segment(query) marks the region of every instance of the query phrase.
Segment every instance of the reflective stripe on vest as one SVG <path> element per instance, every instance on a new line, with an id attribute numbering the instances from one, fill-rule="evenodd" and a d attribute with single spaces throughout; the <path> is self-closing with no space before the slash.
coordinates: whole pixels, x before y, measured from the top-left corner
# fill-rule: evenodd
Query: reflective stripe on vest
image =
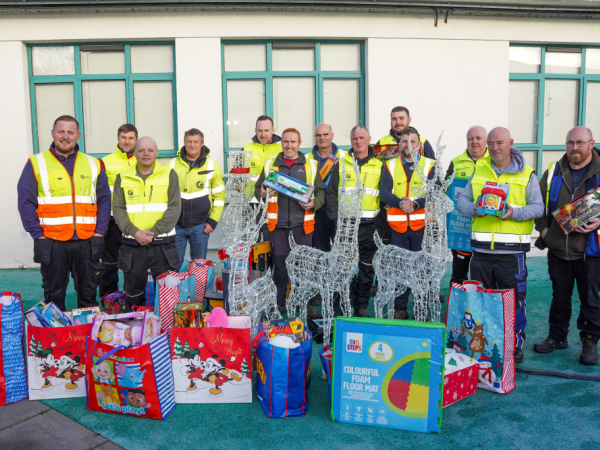
<path id="1" fill-rule="evenodd" d="M 102 158 L 109 185 L 111 192 L 111 205 L 112 205 L 114 186 L 117 175 L 128 168 L 137 164 L 136 157 L 128 158 L 127 154 L 121 151 L 117 144 L 117 146 L 114 152 Z M 111 216 L 112 214 L 112 208 L 111 210 Z"/>
<path id="2" fill-rule="evenodd" d="M 272 231 L 276 228 L 278 216 L 278 193 L 275 193 L 275 195 L 269 198 L 266 214 L 267 224 L 269 230 Z M 310 180 L 309 184 L 314 185 L 318 166 L 316 161 L 314 160 L 307 159 L 305 164 L 304 164 L 307 181 Z M 304 212 L 304 230 L 306 234 L 314 232 L 314 211 L 310 210 Z M 273 158 L 267 161 L 264 167 L 265 179 L 267 178 L 275 159 Z M 273 169 L 279 171 L 279 167 L 273 167 Z M 310 197 L 314 199 L 314 194 Z"/>
<path id="3" fill-rule="evenodd" d="M 418 198 L 412 188 L 423 186 L 423 181 L 418 174 L 414 171 L 409 182 L 404 169 L 401 158 L 396 158 L 385 162 L 392 177 L 394 195 L 399 198 L 408 197 L 413 201 Z M 387 212 L 387 219 L 392 229 L 399 233 L 405 233 L 409 226 L 412 231 L 417 231 L 421 229 L 425 226 L 425 208 L 416 209 L 412 214 L 408 215 L 398 207 L 391 207 Z M 419 159 L 419 165 L 425 174 L 429 175 L 435 161 L 424 156 Z"/>
<path id="4" fill-rule="evenodd" d="M 96 183 L 101 169 L 100 162 L 94 157 L 77 152 L 72 179 L 63 164 L 48 150 L 33 156 L 29 159 L 32 165 L 38 184 L 38 205 L 37 212 L 45 237 L 62 241 L 70 240 L 75 232 L 80 239 L 88 239 L 94 234 L 96 226 L 97 205 L 96 200 Z"/>
<path id="5" fill-rule="evenodd" d="M 371 158 L 368 162 L 360 167 L 360 173 L 362 184 L 365 189 L 365 194 L 362 199 L 362 213 L 361 218 L 366 219 L 374 219 L 377 215 L 379 211 L 380 199 L 379 192 L 382 162 L 375 158 Z M 340 173 L 338 186 L 342 188 L 344 177 L 346 181 L 346 189 L 356 189 L 357 180 L 353 165 L 353 156 L 344 151 L 343 155 L 344 165 L 341 160 L 338 164 Z M 345 166 L 345 174 L 341 171 Z"/>

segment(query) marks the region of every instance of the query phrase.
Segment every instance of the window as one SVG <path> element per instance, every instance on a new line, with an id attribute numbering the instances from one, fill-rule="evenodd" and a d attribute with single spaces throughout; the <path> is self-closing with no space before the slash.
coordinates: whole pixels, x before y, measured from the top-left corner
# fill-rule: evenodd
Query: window
<path id="1" fill-rule="evenodd" d="M 61 115 L 72 115 L 79 121 L 81 134 L 79 145 L 81 150 L 94 156 L 101 157 L 114 151 L 117 140 L 117 128 L 124 123 L 132 123 L 137 127 L 140 136 L 150 136 L 156 140 L 162 157 L 175 156 L 177 148 L 177 131 L 176 124 L 174 46 L 168 43 L 150 44 L 116 44 L 44 45 L 28 47 L 34 146 L 35 152 L 43 151 L 49 147 L 51 140 L 50 130 L 55 119 Z"/>
<path id="2" fill-rule="evenodd" d="M 516 147 L 523 151 L 529 165 L 536 169 L 537 176 L 541 176 L 551 163 L 561 158 L 565 151 L 566 134 L 572 128 L 580 124 L 600 133 L 600 48 L 581 47 L 531 46 L 510 46 L 509 125 Z"/>
<path id="3" fill-rule="evenodd" d="M 224 42 L 222 54 L 225 151 L 238 150 L 250 143 L 254 135 L 255 121 L 258 116 L 265 114 L 273 117 L 276 133 L 280 135 L 285 128 L 292 127 L 298 129 L 302 136 L 302 150 L 307 153 L 314 145 L 314 129 L 317 124 L 324 122 L 331 124 L 335 134 L 334 143 L 343 148 L 350 148 L 349 129 L 358 124 L 364 124 L 364 67 L 363 44 L 359 42 L 277 42 Z"/>

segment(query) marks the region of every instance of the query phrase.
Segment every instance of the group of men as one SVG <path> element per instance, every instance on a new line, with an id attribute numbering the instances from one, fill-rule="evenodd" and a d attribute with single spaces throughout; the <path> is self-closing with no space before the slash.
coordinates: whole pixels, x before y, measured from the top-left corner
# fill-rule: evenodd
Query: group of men
<path id="1" fill-rule="evenodd" d="M 225 197 L 222 168 L 211 158 L 202 133 L 194 128 L 184 133 L 184 145 L 166 167 L 157 162 L 157 144 L 151 137 L 138 138 L 136 127 L 127 123 L 119 128 L 117 149 L 100 161 L 78 151 L 79 125 L 73 117 L 61 116 L 54 122 L 51 148 L 30 158 L 18 183 L 19 209 L 24 226 L 34 240 L 34 261 L 40 263 L 45 299 L 64 309 L 69 273 L 74 277 L 79 307 L 96 305 L 96 289 L 100 285 L 100 296 L 118 290 L 118 269 L 123 270 L 127 309 L 143 303 L 148 269 L 155 278 L 169 270 L 178 270 L 184 258 L 188 241 L 192 260 L 206 257 L 208 238 L 219 222 Z M 600 336 L 600 219 L 594 219 L 566 237 L 551 213 L 600 183 L 600 153 L 589 129 L 578 126 L 567 133 L 565 155 L 545 171 L 540 183 L 520 150 L 515 148 L 509 130 L 498 126 L 488 133 L 484 127 L 474 126 L 467 131 L 467 150 L 452 160 L 446 175 L 467 183 L 457 203 L 458 212 L 472 219 L 471 252 L 453 249 L 452 282 L 461 283 L 469 277 L 492 289 L 514 289 L 516 295 L 515 360 L 522 363 L 525 338 L 527 274 L 526 259 L 534 223 L 541 236 L 536 245 L 548 249 L 548 265 L 553 289 L 548 338 L 534 345 L 535 352 L 544 353 L 566 348 L 571 309 L 571 294 L 576 280 L 582 307 L 577 324 L 582 342 L 581 364 L 598 364 L 597 343 Z M 350 132 L 351 150 L 343 151 L 335 144 L 332 126 L 322 123 L 315 130 L 316 145 L 307 155 L 299 151 L 303 142 L 300 131 L 289 127 L 276 136 L 272 118 L 265 116 L 258 117 L 252 142 L 243 149 L 252 153 L 250 172 L 254 175 L 256 203 L 268 197 L 264 237 L 271 241 L 278 309 L 284 314 L 288 277 L 285 261 L 289 251 L 290 233 L 297 243 L 330 252 L 336 231 L 338 191 L 345 177 L 347 187 L 357 186 L 352 163 L 357 162 L 361 183 L 365 187 L 359 231 L 359 268 L 351 289 L 355 315 L 369 318 L 368 307 L 374 285 L 373 258 L 377 248 L 373 239 L 376 229 L 392 244 L 411 251 L 421 251 L 425 222 L 425 200 L 417 195 L 424 182 L 413 167 L 417 163 L 430 180 L 434 175 L 434 152 L 428 141 L 412 126 L 409 109 L 399 106 L 392 109 L 390 134 L 377 141 L 381 145 L 400 145 L 401 157 L 383 163 L 375 157 L 368 128 L 357 124 Z M 263 182 L 272 169 L 314 186 L 313 196 L 306 204 L 265 189 Z M 479 214 L 475 204 L 487 181 L 510 184 L 506 212 L 502 217 Z M 410 289 L 395 299 L 394 319 L 407 319 Z M 319 172 L 330 154 L 341 160 L 324 181 Z M 334 313 L 341 314 L 338 300 L 334 298 Z M 410 148 L 418 149 L 417 161 L 413 160 Z"/>

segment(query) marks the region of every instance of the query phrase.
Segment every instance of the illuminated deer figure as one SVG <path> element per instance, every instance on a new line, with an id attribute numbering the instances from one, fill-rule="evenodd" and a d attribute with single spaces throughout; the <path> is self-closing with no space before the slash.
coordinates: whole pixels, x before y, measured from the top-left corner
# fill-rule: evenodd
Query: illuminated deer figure
<path id="1" fill-rule="evenodd" d="M 445 194 L 455 175 L 445 181 L 440 158 L 446 146 L 441 146 L 442 133 L 437 143 L 436 160 L 433 166 L 435 173 L 433 179 L 429 180 L 418 163 L 418 151 L 410 147 L 410 151 L 414 162 L 413 166 L 414 174 L 420 176 L 424 184 L 417 196 L 425 198 L 425 226 L 422 250 L 417 252 L 406 250 L 393 245 L 384 245 L 376 232 L 375 241 L 378 249 L 374 257 L 373 264 L 378 282 L 378 289 L 374 302 L 376 318 L 384 318 L 384 309 L 387 305 L 387 318 L 393 318 L 395 297 L 401 294 L 408 288 L 412 289 L 414 304 L 414 318 L 418 321 L 426 321 L 428 310 L 432 321 L 440 322 L 441 307 L 439 298 L 440 282 L 446 271 L 450 256 L 447 243 L 446 222 L 446 215 L 454 209 L 453 201 Z"/>
<path id="2" fill-rule="evenodd" d="M 323 327 L 325 344 L 329 343 L 332 322 L 334 313 L 332 299 L 335 292 L 339 293 L 342 310 L 345 316 L 352 316 L 349 294 L 351 279 L 355 274 L 359 263 L 358 240 L 358 233 L 362 212 L 362 199 L 364 192 L 357 163 L 353 159 L 353 169 L 356 173 L 357 187 L 346 187 L 346 168 L 343 157 L 340 162 L 342 166 L 342 186 L 339 191 L 337 230 L 331 252 L 326 252 L 303 245 L 297 245 L 290 233 L 290 246 L 291 250 L 286 260 L 291 286 L 290 295 L 286 303 L 289 318 L 297 315 L 305 324 L 307 314 L 306 310 L 308 301 L 318 293 L 322 296 L 322 312 L 324 319 Z"/>
<path id="3" fill-rule="evenodd" d="M 250 315 L 252 337 L 256 335 L 263 311 L 269 320 L 280 319 L 281 316 L 277 308 L 277 302 L 276 287 L 272 279 L 270 270 L 262 277 L 248 284 L 248 258 L 253 244 L 257 241 L 261 227 L 266 223 L 266 208 L 263 209 L 262 200 L 256 216 L 252 218 L 241 232 L 236 233 L 234 241 L 226 250 L 231 262 L 228 299 L 230 315 Z M 264 205 L 268 201 L 268 195 Z"/>

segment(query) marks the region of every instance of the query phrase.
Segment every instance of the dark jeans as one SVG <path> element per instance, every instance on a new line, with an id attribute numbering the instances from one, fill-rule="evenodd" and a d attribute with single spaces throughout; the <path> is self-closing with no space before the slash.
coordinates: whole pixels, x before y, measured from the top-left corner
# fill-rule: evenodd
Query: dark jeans
<path id="1" fill-rule="evenodd" d="M 273 280 L 277 290 L 277 304 L 281 306 L 285 305 L 286 301 L 287 286 L 289 282 L 288 272 L 285 262 L 290 251 L 289 240 L 290 233 L 292 233 L 297 244 L 302 245 L 310 246 L 312 242 L 312 233 L 307 234 L 304 230 L 304 226 L 301 225 L 293 228 L 275 228 L 270 234 L 271 244 L 274 266 Z"/>
<path id="2" fill-rule="evenodd" d="M 329 219 L 327 215 L 323 213 L 315 213 L 315 228 L 312 237 L 312 246 L 317 249 L 327 252 L 331 251 L 333 241 L 334 241 L 336 229 L 336 222 Z"/>
<path id="3" fill-rule="evenodd" d="M 392 230 L 387 219 L 387 211 L 385 208 L 386 204 L 382 203 L 381 202 L 379 211 L 376 217 L 375 223 L 377 231 L 384 244 L 390 244 Z"/>
<path id="4" fill-rule="evenodd" d="M 118 291 L 118 269 L 117 265 L 119 249 L 122 242 L 122 234 L 116 223 L 112 220 L 111 220 L 106 234 L 104 238 L 104 249 L 102 257 L 102 263 L 104 268 L 104 272 L 99 289 L 99 295 L 101 299 L 105 294 L 109 294 Z"/>
<path id="5" fill-rule="evenodd" d="M 422 248 L 422 243 L 424 235 L 424 228 L 413 232 L 409 227 L 405 233 L 399 233 L 391 229 L 391 244 L 414 252 L 419 252 Z M 408 302 L 411 289 L 408 287 L 404 293 L 395 298 L 395 309 L 407 309 Z"/>
<path id="6" fill-rule="evenodd" d="M 374 222 L 370 223 L 363 223 L 359 225 L 358 233 L 359 255 L 359 263 L 358 272 L 354 289 L 356 296 L 354 307 L 356 310 L 363 309 L 367 309 L 370 298 L 370 290 L 373 284 L 375 274 L 374 269 L 372 264 L 373 258 L 377 250 L 374 240 L 374 234 L 376 226 Z"/>
<path id="7" fill-rule="evenodd" d="M 549 318 L 549 337 L 558 341 L 562 341 L 567 339 L 572 310 L 572 303 L 571 299 L 574 286 L 576 280 L 580 303 L 580 312 L 577 321 L 577 327 L 580 331 L 580 336 L 587 338 L 591 335 L 593 340 L 597 342 L 600 335 L 600 258 L 587 256 L 583 259 L 571 261 L 564 260 L 548 251 L 548 270 L 552 284 L 553 292 Z"/>
<path id="8" fill-rule="evenodd" d="M 468 279 L 469 267 L 472 255 L 472 253 L 460 252 L 456 250 L 451 250 L 453 257 L 451 283 L 463 284 L 464 281 Z"/>
<path id="9" fill-rule="evenodd" d="M 514 289 L 516 306 L 515 317 L 515 330 L 516 348 L 522 348 L 525 340 L 525 329 L 527 324 L 526 311 L 527 271 L 526 262 L 524 253 L 511 254 L 491 254 L 474 251 L 470 266 L 470 275 L 472 280 L 476 280 L 481 282 L 486 289 Z"/>
<path id="10" fill-rule="evenodd" d="M 175 243 L 171 241 L 171 244 L 135 246 L 124 243 L 119 250 L 118 266 L 124 273 L 124 286 L 126 305 L 127 311 L 131 311 L 133 306 L 137 305 L 142 306 L 145 301 L 145 290 L 148 279 L 148 270 L 150 270 L 154 281 L 162 274 L 171 270 L 178 270 L 179 266 L 179 257 Z"/>
<path id="11" fill-rule="evenodd" d="M 46 302 L 54 302 L 60 310 L 66 311 L 65 299 L 67 287 L 69 283 L 69 273 L 73 273 L 77 295 L 77 308 L 98 306 L 97 295 L 97 289 L 103 274 L 103 266 L 101 260 L 105 238 L 97 236 L 89 239 L 79 240 L 60 241 L 52 239 L 35 239 L 34 244 L 34 261 L 41 264 L 42 286 L 44 290 L 44 298 Z"/>

